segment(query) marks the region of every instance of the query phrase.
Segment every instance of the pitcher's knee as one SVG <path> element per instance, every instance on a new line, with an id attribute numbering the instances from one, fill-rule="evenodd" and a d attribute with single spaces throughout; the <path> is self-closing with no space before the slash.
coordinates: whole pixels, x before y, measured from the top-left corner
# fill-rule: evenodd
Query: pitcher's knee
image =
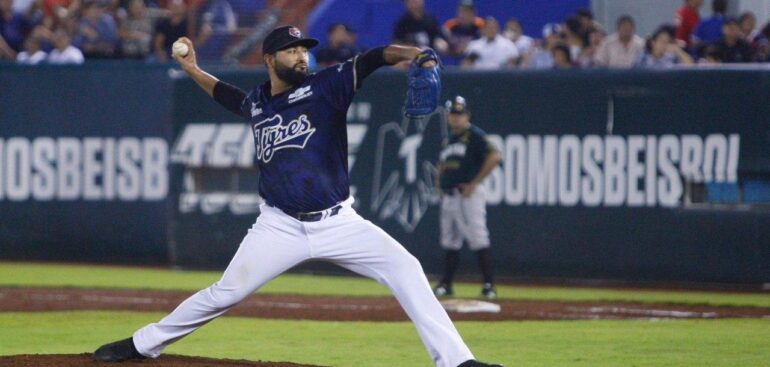
<path id="1" fill-rule="evenodd" d="M 407 252 L 404 252 L 402 255 L 395 259 L 389 268 L 394 272 L 399 274 L 401 276 L 407 277 L 413 274 L 423 274 L 423 269 L 421 264 L 418 259 L 414 256 Z"/>
<path id="2" fill-rule="evenodd" d="M 247 297 L 250 293 L 241 288 L 224 288 L 218 283 L 216 283 L 211 286 L 201 291 L 201 292 L 209 301 L 212 306 L 219 309 L 232 307 Z"/>

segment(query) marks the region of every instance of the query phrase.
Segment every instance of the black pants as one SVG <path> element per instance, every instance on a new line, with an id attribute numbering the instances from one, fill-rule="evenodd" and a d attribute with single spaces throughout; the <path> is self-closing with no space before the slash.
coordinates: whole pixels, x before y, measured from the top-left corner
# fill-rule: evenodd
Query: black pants
<path id="1" fill-rule="evenodd" d="M 447 250 L 444 261 L 444 272 L 440 283 L 449 286 L 451 286 L 453 282 L 454 276 L 459 265 L 460 255 L 460 250 Z M 493 269 L 490 252 L 489 248 L 474 251 L 477 255 L 479 267 L 482 274 L 484 283 L 488 283 L 493 284 Z"/>

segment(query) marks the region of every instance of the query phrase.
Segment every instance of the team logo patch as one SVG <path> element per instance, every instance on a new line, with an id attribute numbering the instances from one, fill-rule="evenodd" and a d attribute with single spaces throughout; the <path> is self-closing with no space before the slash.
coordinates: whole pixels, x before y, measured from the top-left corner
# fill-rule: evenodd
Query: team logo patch
<path id="1" fill-rule="evenodd" d="M 290 35 L 296 38 L 301 38 L 302 35 L 300 30 L 299 29 L 295 27 L 292 27 L 288 29 Z"/>
<path id="2" fill-rule="evenodd" d="M 307 85 L 309 86 L 299 88 L 297 89 L 288 96 L 288 103 L 292 103 L 310 96 L 313 94 L 312 89 L 311 91 L 311 86 Z"/>
<path id="3" fill-rule="evenodd" d="M 304 149 L 305 146 L 310 137 L 316 130 L 308 119 L 304 114 L 284 125 L 282 115 L 276 115 L 268 119 L 266 119 L 254 125 L 253 130 L 256 146 L 256 158 L 265 163 L 270 162 L 274 155 L 278 150 L 290 148 Z"/>

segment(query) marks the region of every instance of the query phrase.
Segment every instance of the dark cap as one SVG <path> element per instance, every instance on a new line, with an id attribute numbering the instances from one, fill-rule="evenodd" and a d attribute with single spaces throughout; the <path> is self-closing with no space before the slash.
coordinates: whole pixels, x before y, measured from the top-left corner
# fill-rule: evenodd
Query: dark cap
<path id="1" fill-rule="evenodd" d="M 463 114 L 469 112 L 466 101 L 462 96 L 455 96 L 455 97 L 447 101 L 445 106 L 448 111 L 453 114 Z"/>
<path id="2" fill-rule="evenodd" d="M 290 25 L 288 26 L 280 27 L 275 29 L 268 34 L 263 43 L 262 48 L 263 54 L 272 54 L 278 51 L 291 47 L 299 45 L 303 46 L 309 49 L 315 47 L 319 42 L 318 40 L 311 38 L 304 38 L 301 31 L 296 27 Z"/>

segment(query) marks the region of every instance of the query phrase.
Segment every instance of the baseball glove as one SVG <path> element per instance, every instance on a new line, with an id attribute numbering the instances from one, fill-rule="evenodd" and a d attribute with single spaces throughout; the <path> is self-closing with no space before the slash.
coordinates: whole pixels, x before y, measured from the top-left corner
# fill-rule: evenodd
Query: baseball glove
<path id="1" fill-rule="evenodd" d="M 405 105 L 405 113 L 407 117 L 417 117 L 427 115 L 433 112 L 438 105 L 441 91 L 441 82 L 439 73 L 440 63 L 440 59 L 434 50 L 429 48 L 424 50 L 413 60 L 408 73 L 408 87 Z M 437 66 L 429 67 L 423 67 L 422 65 L 429 61 L 435 61 Z"/>

